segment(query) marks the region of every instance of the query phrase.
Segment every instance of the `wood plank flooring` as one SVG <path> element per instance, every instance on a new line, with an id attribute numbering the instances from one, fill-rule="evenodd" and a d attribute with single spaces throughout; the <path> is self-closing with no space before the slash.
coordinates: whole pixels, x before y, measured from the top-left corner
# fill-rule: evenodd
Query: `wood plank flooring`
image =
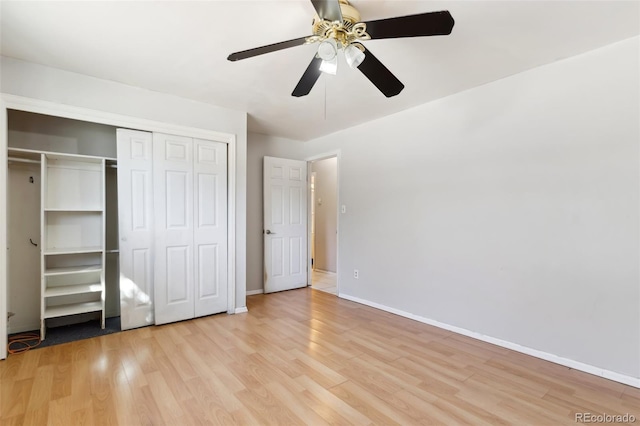
<path id="1" fill-rule="evenodd" d="M 306 288 L 287 292 L 248 297 L 249 314 L 212 316 L 168 325 L 143 328 L 72 343 L 32 350 L 0 362 L 0 425 L 73 425 L 77 424 L 162 425 L 239 424 L 338 425 L 485 424 L 549 425 L 575 424 L 575 413 L 622 415 L 631 412 L 640 423 L 640 390 L 458 335 Z"/>
<path id="2" fill-rule="evenodd" d="M 333 273 L 316 269 L 312 273 L 312 281 L 311 287 L 314 289 L 326 292 L 326 293 L 337 294 L 337 275 Z"/>

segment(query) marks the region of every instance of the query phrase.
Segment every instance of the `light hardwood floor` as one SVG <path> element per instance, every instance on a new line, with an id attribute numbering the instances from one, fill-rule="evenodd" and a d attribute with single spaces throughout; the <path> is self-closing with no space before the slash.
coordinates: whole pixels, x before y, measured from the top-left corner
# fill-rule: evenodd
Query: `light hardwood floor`
<path id="1" fill-rule="evenodd" d="M 248 297 L 249 313 L 229 316 L 224 314 L 162 326 L 149 327 L 31 351 L 0 362 L 0 425 L 82 424 L 159 425 L 222 424 L 305 424 L 312 425 L 335 424 L 530 424 L 541 425 L 574 424 L 574 413 L 615 414 L 633 413 L 640 420 L 640 390 L 474 340 L 338 298 L 316 290 L 308 288 L 273 294 Z"/>
<path id="2" fill-rule="evenodd" d="M 337 287 L 336 283 L 337 277 L 335 273 L 323 271 L 317 269 L 312 271 L 312 288 L 329 293 L 333 294 L 337 294 Z"/>

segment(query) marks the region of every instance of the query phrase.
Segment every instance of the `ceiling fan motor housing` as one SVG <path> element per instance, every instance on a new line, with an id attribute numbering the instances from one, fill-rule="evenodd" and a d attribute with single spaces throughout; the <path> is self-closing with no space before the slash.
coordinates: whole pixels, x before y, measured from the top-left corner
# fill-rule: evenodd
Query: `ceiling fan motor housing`
<path id="1" fill-rule="evenodd" d="M 308 43 L 321 42 L 328 39 L 335 39 L 338 43 L 338 47 L 345 47 L 358 40 L 365 40 L 370 38 L 366 32 L 366 25 L 360 22 L 360 13 L 346 0 L 339 0 L 340 8 L 342 16 L 342 21 L 336 21 L 332 22 L 321 18 L 317 15 L 313 19 L 312 31 L 314 35 L 307 40 Z"/>
<path id="2" fill-rule="evenodd" d="M 350 4 L 347 0 L 339 0 L 340 6 L 341 11 L 344 22 L 349 22 L 353 24 L 360 22 L 361 18 L 359 12 L 352 6 Z"/>

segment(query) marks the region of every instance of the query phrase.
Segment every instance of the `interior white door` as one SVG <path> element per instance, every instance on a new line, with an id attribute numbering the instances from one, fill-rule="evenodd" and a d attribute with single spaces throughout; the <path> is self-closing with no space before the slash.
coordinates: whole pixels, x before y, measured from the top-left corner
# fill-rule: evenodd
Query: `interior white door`
<path id="1" fill-rule="evenodd" d="M 302 287 L 307 285 L 307 167 L 306 162 L 272 157 L 264 157 L 264 241 L 265 273 L 264 291 L 266 293 Z"/>
<path id="2" fill-rule="evenodd" d="M 194 317 L 194 258 L 193 249 L 194 245 L 193 182 L 193 140 L 190 138 L 153 133 L 154 155 L 154 171 L 153 176 L 154 186 L 155 240 L 155 323 L 160 324 L 178 321 Z"/>
<path id="3" fill-rule="evenodd" d="M 153 241 L 154 226 L 153 221 L 153 195 L 152 174 L 153 158 L 151 133 L 121 129 L 117 129 L 117 140 L 118 173 L 117 177 L 118 195 L 120 281 L 120 303 L 121 325 L 123 330 L 154 324 Z"/>
<path id="4" fill-rule="evenodd" d="M 195 312 L 196 317 L 227 311 L 227 145 L 224 143 L 194 139 L 194 161 L 193 165 L 194 177 L 194 246 Z"/>

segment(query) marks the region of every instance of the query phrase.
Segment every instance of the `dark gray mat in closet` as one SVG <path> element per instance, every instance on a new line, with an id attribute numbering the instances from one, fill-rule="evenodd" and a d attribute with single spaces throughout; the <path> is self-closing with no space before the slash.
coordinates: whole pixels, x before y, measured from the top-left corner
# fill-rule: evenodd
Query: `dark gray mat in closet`
<path id="1" fill-rule="evenodd" d="M 47 328 L 46 339 L 39 344 L 35 349 L 95 337 L 115 333 L 121 331 L 120 317 L 114 317 L 112 318 L 107 318 L 105 322 L 105 329 L 100 328 L 99 320 L 92 320 L 82 323 L 64 326 Z M 39 334 L 39 330 L 35 330 L 29 333 Z M 20 335 L 26 333 L 17 333 L 16 335 Z M 13 335 L 9 335 L 9 341 L 11 338 Z"/>

